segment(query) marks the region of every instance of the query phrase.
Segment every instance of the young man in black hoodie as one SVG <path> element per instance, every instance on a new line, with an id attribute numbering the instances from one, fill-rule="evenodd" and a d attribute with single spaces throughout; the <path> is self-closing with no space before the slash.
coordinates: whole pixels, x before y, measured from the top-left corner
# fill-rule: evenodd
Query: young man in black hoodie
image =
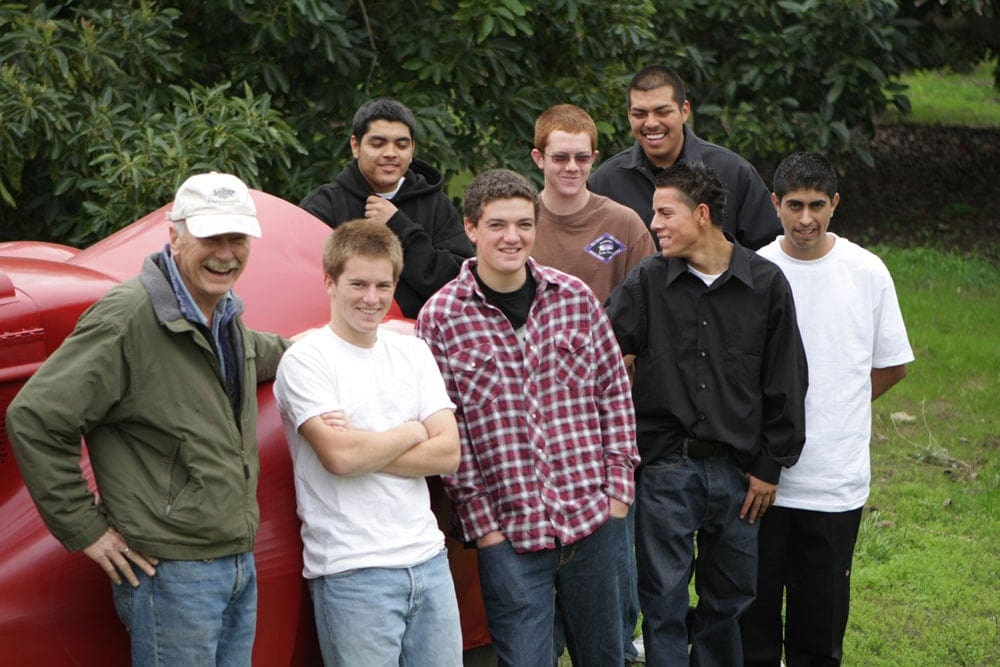
<path id="1" fill-rule="evenodd" d="M 394 297 L 406 317 L 415 318 L 423 303 L 443 285 L 455 277 L 463 260 L 475 253 L 454 207 L 442 189 L 444 180 L 440 172 L 425 162 L 414 159 L 416 122 L 412 112 L 398 100 L 382 97 L 365 102 L 354 115 L 350 144 L 354 158 L 334 180 L 312 192 L 299 205 L 334 228 L 347 221 L 362 218 L 386 225 L 398 236 L 403 246 L 404 265 Z"/>

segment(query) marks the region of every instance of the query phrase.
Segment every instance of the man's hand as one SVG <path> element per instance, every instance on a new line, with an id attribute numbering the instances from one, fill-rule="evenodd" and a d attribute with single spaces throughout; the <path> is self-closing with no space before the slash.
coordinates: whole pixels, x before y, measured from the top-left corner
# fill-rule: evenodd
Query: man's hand
<path id="1" fill-rule="evenodd" d="M 391 218 L 398 210 L 396 206 L 389 200 L 377 195 L 369 195 L 366 201 L 365 212 L 365 219 L 382 224 L 387 224 Z"/>
<path id="2" fill-rule="evenodd" d="M 480 549 L 492 546 L 500 543 L 506 540 L 504 534 L 500 531 L 493 531 L 481 537 L 476 540 L 476 547 Z"/>
<path id="3" fill-rule="evenodd" d="M 155 576 L 155 566 L 159 562 L 157 558 L 150 556 L 144 556 L 130 549 L 121 534 L 109 527 L 107 531 L 94 543 L 83 550 L 84 554 L 96 562 L 108 575 L 115 584 L 121 584 L 121 574 L 134 587 L 139 586 L 139 581 L 132 569 L 130 563 L 137 566 L 149 576 Z"/>
<path id="4" fill-rule="evenodd" d="M 762 517 L 775 500 L 778 486 L 759 479 L 747 472 L 748 486 L 747 494 L 739 515 L 741 520 L 746 518 L 750 524 L 754 523 L 758 517 Z"/>
<path id="5" fill-rule="evenodd" d="M 343 410 L 336 410 L 324 413 L 321 416 L 323 423 L 335 429 L 345 431 L 350 430 L 353 428 L 351 423 Z"/>
<path id="6" fill-rule="evenodd" d="M 616 498 L 609 497 L 610 514 L 612 518 L 622 519 L 627 517 L 629 506 Z"/>
<path id="7" fill-rule="evenodd" d="M 636 372 L 635 363 L 636 355 L 629 354 L 623 356 L 623 361 L 626 368 L 630 386 L 634 386 L 635 370 Z"/>

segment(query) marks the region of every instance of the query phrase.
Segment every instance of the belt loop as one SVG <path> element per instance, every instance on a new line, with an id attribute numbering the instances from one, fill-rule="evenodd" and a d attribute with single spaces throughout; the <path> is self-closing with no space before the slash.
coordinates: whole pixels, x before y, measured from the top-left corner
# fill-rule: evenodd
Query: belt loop
<path id="1" fill-rule="evenodd" d="M 682 441 L 682 459 L 689 459 L 689 444 L 691 439 L 685 436 Z"/>

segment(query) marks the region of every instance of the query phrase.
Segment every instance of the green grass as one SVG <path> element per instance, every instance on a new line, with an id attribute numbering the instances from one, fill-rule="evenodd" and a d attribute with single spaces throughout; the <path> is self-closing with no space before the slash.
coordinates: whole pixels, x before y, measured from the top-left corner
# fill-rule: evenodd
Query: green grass
<path id="1" fill-rule="evenodd" d="M 903 93 L 910 99 L 911 113 L 888 112 L 883 121 L 922 124 L 977 127 L 1000 127 L 1000 92 L 993 85 L 993 73 L 996 67 L 996 61 L 988 61 L 980 64 L 971 73 L 962 74 L 944 70 L 914 72 L 901 76 L 898 82 L 910 87 Z"/>
<path id="2" fill-rule="evenodd" d="M 1000 663 L 1000 432 L 998 397 L 1000 393 L 1000 269 L 976 258 L 962 258 L 932 250 L 876 248 L 893 273 L 916 358 L 905 380 L 874 404 L 872 490 L 857 547 L 853 579 L 852 612 L 845 642 L 845 665 L 990 665 Z"/>
<path id="3" fill-rule="evenodd" d="M 935 250 L 874 247 L 893 274 L 916 361 L 909 366 L 907 377 L 874 404 L 872 454 L 872 493 L 865 510 L 855 554 L 851 614 L 844 645 L 844 666 L 983 666 L 1000 664 L 1000 355 L 1000 268 L 984 260 Z M 558 664 L 572 664 L 565 655 Z"/>
<path id="4" fill-rule="evenodd" d="M 855 554 L 851 614 L 844 645 L 844 666 L 983 666 L 1000 664 L 1000 267 L 976 252 L 967 257 L 928 248 L 874 247 L 892 272 L 916 358 L 905 379 L 874 404 L 872 454 L 872 493 L 865 510 Z M 918 72 L 903 77 L 914 112 L 904 117 L 890 114 L 886 121 L 978 127 L 1000 127 L 1000 95 L 992 86 L 993 63 L 983 63 L 970 76 L 943 72 Z M 559 665 L 571 664 L 564 656 Z"/>

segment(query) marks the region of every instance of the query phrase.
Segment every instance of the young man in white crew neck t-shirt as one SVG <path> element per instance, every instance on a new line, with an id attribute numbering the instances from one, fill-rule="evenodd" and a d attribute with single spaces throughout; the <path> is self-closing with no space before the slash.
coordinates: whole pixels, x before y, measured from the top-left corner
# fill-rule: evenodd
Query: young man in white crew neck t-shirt
<path id="1" fill-rule="evenodd" d="M 870 473 L 871 403 L 905 376 L 907 364 L 914 359 L 889 271 L 876 255 L 827 230 L 839 201 L 834 168 L 818 153 L 796 153 L 787 157 L 776 170 L 772 199 L 785 232 L 758 253 L 779 265 L 791 285 L 809 369 L 809 386 L 806 398 L 806 443 L 797 464 L 782 473 L 774 506 L 760 522 L 758 596 L 742 619 L 745 665 L 779 665 L 783 642 L 786 664 L 839 664 L 842 658 L 842 642 L 848 618 L 852 559 L 863 507 L 869 495 Z M 787 602 L 783 632 L 781 612 L 783 594 Z"/>
<path id="2" fill-rule="evenodd" d="M 304 571 L 313 601 L 321 650 L 326 665 L 397 664 L 462 665 L 462 644 L 457 603 L 441 530 L 431 509 L 425 475 L 454 473 L 459 463 L 459 437 L 452 404 L 431 352 L 421 339 L 378 328 L 389 308 L 402 267 L 403 252 L 399 241 L 388 227 L 362 220 L 345 223 L 334 231 L 324 249 L 324 269 L 331 308 L 330 325 L 313 331 L 290 347 L 280 366 L 274 387 L 293 461 L 298 513 L 302 523 Z"/>

